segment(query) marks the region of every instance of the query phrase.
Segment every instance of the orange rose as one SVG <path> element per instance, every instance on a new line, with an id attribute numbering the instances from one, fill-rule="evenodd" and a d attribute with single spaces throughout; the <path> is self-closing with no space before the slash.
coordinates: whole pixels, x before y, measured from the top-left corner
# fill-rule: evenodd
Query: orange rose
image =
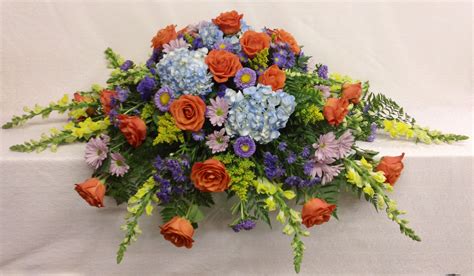
<path id="1" fill-rule="evenodd" d="M 338 125 L 343 121 L 348 112 L 348 106 L 349 104 L 347 100 L 345 99 L 332 98 L 328 98 L 323 110 L 323 114 L 328 123 L 333 126 Z"/>
<path id="2" fill-rule="evenodd" d="M 226 170 L 225 165 L 219 161 L 215 159 L 209 159 L 204 162 L 197 162 L 193 164 L 191 175 L 191 179 L 195 187 L 201 191 L 206 192 L 220 192 L 225 191 L 228 187 L 231 180 L 229 175 Z"/>
<path id="3" fill-rule="evenodd" d="M 240 20 L 242 19 L 243 15 L 244 14 L 239 15 L 237 11 L 233 10 L 233 11 L 221 13 L 218 17 L 212 20 L 212 22 L 220 28 L 224 34 L 229 35 L 231 35 L 236 33 L 240 30 L 241 26 Z"/>
<path id="4" fill-rule="evenodd" d="M 269 85 L 271 86 L 273 91 L 275 91 L 283 88 L 285 84 L 286 78 L 285 72 L 279 69 L 279 67 L 275 64 L 267 68 L 265 72 L 258 78 L 258 82 L 265 85 Z"/>
<path id="5" fill-rule="evenodd" d="M 326 222 L 330 219 L 332 213 L 335 209 L 337 205 L 329 204 L 324 200 L 317 198 L 313 198 L 304 204 L 302 211 L 302 222 L 307 228 L 311 227 L 315 225 L 320 225 Z"/>
<path id="6" fill-rule="evenodd" d="M 271 38 L 268 34 L 249 30 L 244 33 L 240 39 L 240 43 L 242 47 L 242 49 L 248 57 L 252 58 L 256 55 L 261 51 L 270 47 Z"/>
<path id="7" fill-rule="evenodd" d="M 273 31 L 273 33 L 275 36 L 276 43 L 277 42 L 283 42 L 289 44 L 291 49 L 294 53 L 298 55 L 299 54 L 301 50 L 297 43 L 295 39 L 291 34 L 286 31 L 282 29 L 277 29 Z"/>
<path id="8" fill-rule="evenodd" d="M 189 95 L 184 95 L 175 100 L 172 102 L 169 109 L 175 121 L 177 127 L 182 130 L 187 130 L 195 132 L 200 130 L 203 126 L 205 120 L 205 116 L 206 106 L 203 100 L 199 96 Z"/>
<path id="9" fill-rule="evenodd" d="M 93 102 L 95 100 L 91 97 L 87 96 L 82 96 L 79 92 L 75 92 L 74 95 L 74 101 L 78 103 L 84 102 L 89 103 Z M 89 107 L 88 109 L 87 107 L 86 113 L 90 116 L 91 116 L 95 113 L 95 109 L 93 107 Z M 85 119 L 84 118 L 84 117 L 79 118 L 79 120 Z"/>
<path id="10" fill-rule="evenodd" d="M 152 47 L 156 49 L 156 48 L 160 48 L 165 44 L 177 38 L 177 33 L 175 29 L 176 25 L 168 25 L 168 26 L 158 31 L 151 41 L 152 43 Z"/>
<path id="11" fill-rule="evenodd" d="M 117 96 L 117 92 L 113 90 L 102 90 L 100 96 L 100 101 L 102 105 L 103 111 L 104 109 L 105 114 L 108 114 L 112 108 L 111 105 L 111 98 Z"/>
<path id="12" fill-rule="evenodd" d="M 75 184 L 75 189 L 83 199 L 87 201 L 91 206 L 95 206 L 99 208 L 104 207 L 103 200 L 105 194 L 106 188 L 104 184 L 100 180 L 96 178 L 91 178 L 80 184 Z"/>
<path id="13" fill-rule="evenodd" d="M 160 232 L 164 237 L 167 240 L 174 244 L 175 246 L 180 247 L 192 248 L 193 243 L 194 241 L 192 237 L 194 233 L 194 229 L 190 222 L 187 219 L 176 216 L 169 221 L 160 227 L 161 231 Z"/>
<path id="14" fill-rule="evenodd" d="M 231 77 L 235 76 L 235 75 L 242 67 L 240 60 L 238 56 L 225 50 L 211 50 L 205 59 L 206 64 L 208 65 L 209 69 L 213 75 L 215 81 L 219 83 L 223 83 L 227 81 Z"/>
<path id="15" fill-rule="evenodd" d="M 135 116 L 130 116 L 121 114 L 116 117 L 119 121 L 119 129 L 123 134 L 130 145 L 136 148 L 142 144 L 146 137 L 146 132 L 147 130 L 145 122 L 139 117 Z"/>
<path id="16" fill-rule="evenodd" d="M 355 84 L 351 84 L 345 83 L 342 87 L 342 98 L 343 98 L 355 104 L 359 103 L 362 92 L 361 82 L 360 84 L 360 82 Z"/>
<path id="17" fill-rule="evenodd" d="M 388 183 L 393 186 L 399 178 L 404 167 L 404 163 L 403 165 L 402 160 L 404 157 L 404 153 L 401 154 L 403 155 L 397 156 L 384 156 L 376 168 L 376 171 L 382 171 L 384 174 Z"/>

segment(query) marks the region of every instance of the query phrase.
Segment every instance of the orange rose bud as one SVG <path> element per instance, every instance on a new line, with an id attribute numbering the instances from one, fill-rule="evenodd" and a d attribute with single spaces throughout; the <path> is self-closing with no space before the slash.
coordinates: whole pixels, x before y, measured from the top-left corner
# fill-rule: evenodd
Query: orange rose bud
<path id="1" fill-rule="evenodd" d="M 185 246 L 187 248 L 192 248 L 194 240 L 192 238 L 194 233 L 194 229 L 191 223 L 187 219 L 176 216 L 169 221 L 160 227 L 161 231 L 160 232 L 164 237 L 164 238 L 172 243 L 177 247 L 181 247 Z"/>
<path id="2" fill-rule="evenodd" d="M 227 81 L 231 77 L 235 76 L 235 74 L 243 67 L 238 56 L 225 50 L 211 50 L 205 59 L 206 64 L 208 65 L 209 69 L 213 75 L 215 81 L 219 83 L 223 83 Z"/>
<path id="3" fill-rule="evenodd" d="M 199 96 L 189 95 L 183 95 L 176 100 L 171 103 L 169 110 L 173 117 L 176 125 L 179 129 L 183 130 L 187 130 L 195 132 L 200 130 L 203 126 L 205 119 L 206 106 L 203 100 Z"/>
<path id="4" fill-rule="evenodd" d="M 204 192 L 220 192 L 225 191 L 228 187 L 231 180 L 229 175 L 226 170 L 225 165 L 219 161 L 215 159 L 209 159 L 204 162 L 198 162 L 194 163 L 191 173 L 191 180 L 196 188 Z"/>
<path id="5" fill-rule="evenodd" d="M 286 78 L 285 72 L 281 70 L 280 69 L 276 64 L 274 64 L 265 70 L 263 74 L 258 78 L 258 82 L 262 84 L 271 86 L 273 91 L 276 91 L 283 88 L 285 84 Z"/>
<path id="6" fill-rule="evenodd" d="M 158 31 L 151 41 L 152 45 L 150 46 L 156 49 L 156 48 L 160 48 L 165 44 L 166 44 L 172 40 L 176 39 L 178 34 L 177 33 L 175 29 L 176 25 L 168 25 L 168 26 Z"/>
<path id="7" fill-rule="evenodd" d="M 145 122 L 141 118 L 136 116 L 131 116 L 122 114 L 117 116 L 117 118 L 119 121 L 119 128 L 122 133 L 130 145 L 136 148 L 142 144 L 146 137 L 146 132 L 147 130 Z"/>
<path id="8" fill-rule="evenodd" d="M 233 11 L 221 13 L 219 16 L 214 19 L 212 19 L 212 22 L 219 27 L 222 32 L 227 35 L 231 35 L 237 33 L 241 28 L 241 24 L 240 20 L 242 19 L 243 15 L 244 14 L 238 14 L 238 12 L 234 10 Z"/>
<path id="9" fill-rule="evenodd" d="M 295 39 L 291 34 L 286 31 L 282 29 L 277 29 L 273 31 L 273 35 L 275 35 L 275 41 L 278 42 L 283 42 L 289 44 L 291 49 L 294 53 L 298 55 L 299 54 L 301 50 L 298 44 Z"/>
<path id="10" fill-rule="evenodd" d="M 110 114 L 109 113 L 111 109 L 111 98 L 117 96 L 117 92 L 113 90 L 102 90 L 100 96 L 100 100 L 103 109 L 106 114 Z"/>
<path id="11" fill-rule="evenodd" d="M 328 98 L 323 110 L 323 114 L 328 123 L 333 126 L 338 125 L 343 121 L 348 112 L 348 106 L 349 104 L 347 100 L 345 99 L 332 98 Z"/>
<path id="12" fill-rule="evenodd" d="M 362 89 L 361 84 L 360 82 L 355 84 L 351 84 L 345 83 L 342 87 L 342 98 L 343 98 L 355 104 L 359 104 L 360 98 L 362 94 Z"/>
<path id="13" fill-rule="evenodd" d="M 265 33 L 252 31 L 253 30 L 249 30 L 244 33 L 240 39 L 240 43 L 242 47 L 242 49 L 248 57 L 252 58 L 254 57 L 260 52 L 265 49 L 268 49 L 270 46 L 271 39 L 269 35 Z"/>
<path id="14" fill-rule="evenodd" d="M 382 171 L 384 174 L 388 183 L 393 186 L 399 178 L 404 167 L 404 163 L 403 165 L 402 160 L 404 157 L 404 153 L 401 154 L 403 155 L 397 156 L 384 156 L 376 168 L 376 171 Z"/>
<path id="15" fill-rule="evenodd" d="M 313 198 L 304 204 L 302 211 L 302 222 L 307 228 L 311 227 L 315 225 L 320 225 L 326 222 L 330 219 L 332 213 L 335 209 L 337 205 L 329 204 L 324 200 L 317 198 Z"/>
<path id="16" fill-rule="evenodd" d="M 75 92 L 74 95 L 74 101 L 78 103 L 84 102 L 89 103 L 93 102 L 95 100 L 91 97 L 87 96 L 82 96 L 79 92 Z M 88 109 L 87 107 L 86 113 L 90 116 L 91 116 L 95 113 L 95 109 L 93 107 L 89 107 Z M 80 120 L 85 118 L 83 117 L 82 117 L 78 119 L 80 119 Z"/>
<path id="17" fill-rule="evenodd" d="M 104 207 L 103 200 L 105 194 L 106 188 L 104 184 L 100 180 L 96 178 L 91 178 L 80 184 L 75 184 L 75 189 L 81 197 L 85 200 L 91 205 L 99 208 Z"/>

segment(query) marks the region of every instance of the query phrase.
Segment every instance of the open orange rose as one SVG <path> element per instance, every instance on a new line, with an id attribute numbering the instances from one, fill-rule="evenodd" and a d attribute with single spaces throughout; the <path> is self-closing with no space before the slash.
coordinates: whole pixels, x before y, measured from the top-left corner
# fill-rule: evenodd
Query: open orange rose
<path id="1" fill-rule="evenodd" d="M 191 223 L 187 219 L 176 216 L 169 221 L 160 227 L 161 231 L 160 232 L 164 237 L 167 240 L 174 244 L 175 246 L 180 247 L 192 248 L 194 240 L 192 238 L 194 233 L 194 229 Z"/>
<path id="2" fill-rule="evenodd" d="M 323 114 L 328 123 L 333 126 L 338 125 L 343 121 L 348 112 L 348 106 L 349 104 L 347 100 L 345 99 L 332 98 L 328 98 L 323 110 Z"/>
<path id="3" fill-rule="evenodd" d="M 291 34 L 286 31 L 282 29 L 277 29 L 273 31 L 273 33 L 275 36 L 275 41 L 278 42 L 283 42 L 289 44 L 291 49 L 294 53 L 298 55 L 299 54 L 301 50 L 298 44 L 295 39 Z"/>
<path id="4" fill-rule="evenodd" d="M 195 132 L 199 131 L 203 126 L 205 120 L 205 116 L 206 106 L 203 100 L 199 96 L 189 95 L 184 95 L 175 100 L 171 104 L 169 110 L 173 117 L 176 125 L 179 129 L 183 130 L 187 130 Z"/>
<path id="5" fill-rule="evenodd" d="M 235 74 L 243 67 L 238 56 L 225 50 L 211 50 L 205 59 L 206 64 L 208 65 L 209 69 L 213 75 L 215 81 L 219 83 L 223 83 L 227 81 L 231 77 L 235 76 Z"/>
<path id="6" fill-rule="evenodd" d="M 177 38 L 176 25 L 168 25 L 168 26 L 158 31 L 151 41 L 152 43 L 152 47 L 156 49 L 156 48 L 160 48 L 165 44 Z"/>
<path id="7" fill-rule="evenodd" d="M 399 178 L 404 167 L 404 163 L 403 165 L 402 160 L 404 157 L 404 153 L 401 154 L 403 155 L 397 156 L 384 156 L 376 168 L 376 171 L 382 171 L 384 174 L 388 183 L 393 186 Z"/>
<path id="8" fill-rule="evenodd" d="M 225 165 L 219 161 L 215 159 L 209 159 L 204 162 L 197 162 L 193 164 L 191 175 L 191 179 L 195 187 L 201 191 L 206 192 L 220 192 L 225 191 L 228 187 L 231 180 L 229 175 L 226 170 Z"/>
<path id="9" fill-rule="evenodd" d="M 252 58 L 254 57 L 260 52 L 265 49 L 268 49 L 270 46 L 271 39 L 269 35 L 265 33 L 252 31 L 253 30 L 249 30 L 244 33 L 240 39 L 240 42 L 242 49 L 248 57 Z"/>
<path id="10" fill-rule="evenodd" d="M 362 89 L 360 81 L 359 83 L 353 84 L 345 83 L 342 87 L 342 98 L 343 98 L 355 104 L 359 104 L 360 98 L 362 94 Z"/>
<path id="11" fill-rule="evenodd" d="M 85 200 L 91 205 L 99 208 L 104 207 L 103 200 L 105 194 L 106 188 L 104 184 L 100 180 L 96 178 L 91 178 L 80 184 L 75 184 L 75 189 L 81 197 Z"/>
<path id="12" fill-rule="evenodd" d="M 302 211 L 302 222 L 307 228 L 311 227 L 315 225 L 320 225 L 326 222 L 330 219 L 332 213 L 335 209 L 337 205 L 329 204 L 324 200 L 317 198 L 313 198 L 304 204 Z"/>
<path id="13" fill-rule="evenodd" d="M 276 64 L 274 64 L 265 70 L 263 74 L 258 78 L 258 82 L 262 84 L 271 86 L 273 91 L 275 91 L 283 88 L 285 84 L 286 78 L 285 72 L 281 70 L 280 69 Z"/>
<path id="14" fill-rule="evenodd" d="M 244 14 L 238 14 L 238 12 L 234 10 L 233 11 L 221 13 L 219 16 L 212 20 L 213 23 L 218 26 L 223 33 L 227 35 L 231 35 L 236 33 L 239 32 L 240 28 L 241 28 L 241 24 L 240 20 L 242 19 L 243 15 Z"/>
<path id="15" fill-rule="evenodd" d="M 117 118 L 119 121 L 119 128 L 122 133 L 130 145 L 136 148 L 142 144 L 146 137 L 146 132 L 147 130 L 145 122 L 141 118 L 137 116 L 131 116 L 122 114 L 117 116 Z"/>
<path id="16" fill-rule="evenodd" d="M 117 92 L 113 90 L 102 90 L 100 96 L 100 101 L 102 105 L 102 107 L 105 113 L 108 114 L 112 108 L 111 105 L 111 101 L 112 97 L 116 97 L 117 96 Z"/>

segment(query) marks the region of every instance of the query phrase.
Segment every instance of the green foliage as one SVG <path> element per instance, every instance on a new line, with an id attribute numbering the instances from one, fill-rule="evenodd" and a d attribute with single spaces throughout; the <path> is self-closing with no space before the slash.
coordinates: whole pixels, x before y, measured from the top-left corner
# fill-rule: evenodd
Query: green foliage
<path id="1" fill-rule="evenodd" d="M 403 108 L 398 105 L 395 101 L 386 96 L 382 94 L 375 94 L 370 92 L 365 95 L 363 99 L 369 105 L 369 109 L 368 114 L 377 122 L 379 127 L 382 126 L 383 119 L 392 120 L 396 120 L 413 125 L 415 124 L 416 120 L 406 113 Z"/>
<path id="2" fill-rule="evenodd" d="M 231 153 L 227 153 L 223 155 L 217 156 L 215 158 L 221 161 L 226 167 L 226 169 L 230 176 L 231 177 L 230 190 L 236 193 L 239 198 L 243 201 L 246 201 L 247 199 L 248 188 L 253 185 L 256 180 L 256 176 L 254 172 L 255 163 L 248 159 L 244 158 L 240 158 Z"/>
<path id="3" fill-rule="evenodd" d="M 296 58 L 295 68 L 294 66 L 293 70 L 300 72 L 305 72 L 308 67 L 308 63 L 311 58 L 311 56 L 302 55 L 298 55 Z"/>
<path id="4" fill-rule="evenodd" d="M 120 57 L 120 55 L 114 52 L 111 48 L 108 48 L 104 51 L 105 57 L 108 63 L 107 64 L 108 68 L 119 68 L 122 64 L 124 61 L 122 57 Z"/>
<path id="5" fill-rule="evenodd" d="M 255 70 L 257 70 L 268 67 L 268 61 L 269 49 L 267 48 L 257 53 L 257 54 L 254 58 L 250 59 L 249 60 L 249 67 Z"/>
<path id="6" fill-rule="evenodd" d="M 164 115 L 158 117 L 158 134 L 154 141 L 153 140 L 153 145 L 157 145 L 162 143 L 171 144 L 177 142 L 184 143 L 184 138 L 183 133 L 176 125 L 173 117 L 169 113 L 165 113 Z"/>

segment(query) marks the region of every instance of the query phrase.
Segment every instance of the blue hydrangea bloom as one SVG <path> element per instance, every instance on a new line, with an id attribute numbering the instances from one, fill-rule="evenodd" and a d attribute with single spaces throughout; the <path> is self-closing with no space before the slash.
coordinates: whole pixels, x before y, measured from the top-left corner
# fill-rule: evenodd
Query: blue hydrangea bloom
<path id="1" fill-rule="evenodd" d="M 164 56 L 157 65 L 157 72 L 160 78 L 162 86 L 167 86 L 172 89 L 177 97 L 183 94 L 204 95 L 210 92 L 212 84 L 211 76 L 208 72 L 208 68 L 204 60 L 207 53 L 207 49 L 203 48 L 195 51 L 184 48 L 179 48 L 165 55 Z"/>
<path id="2" fill-rule="evenodd" d="M 244 89 L 243 92 L 237 92 L 231 89 L 227 89 L 225 97 L 227 99 L 230 108 L 226 125 L 226 133 L 230 136 L 249 136 L 257 142 L 264 144 L 269 142 L 279 137 L 280 135 L 279 129 L 284 128 L 290 116 L 294 111 L 296 105 L 294 96 L 288 94 L 284 92 L 273 92 L 270 86 L 260 85 L 261 84 Z"/>
<path id="3" fill-rule="evenodd" d="M 219 27 L 214 24 L 210 22 L 202 22 L 199 27 L 198 32 L 202 41 L 203 45 L 209 49 L 212 49 L 215 44 L 220 40 L 222 40 L 224 35 L 222 31 L 219 28 Z"/>

